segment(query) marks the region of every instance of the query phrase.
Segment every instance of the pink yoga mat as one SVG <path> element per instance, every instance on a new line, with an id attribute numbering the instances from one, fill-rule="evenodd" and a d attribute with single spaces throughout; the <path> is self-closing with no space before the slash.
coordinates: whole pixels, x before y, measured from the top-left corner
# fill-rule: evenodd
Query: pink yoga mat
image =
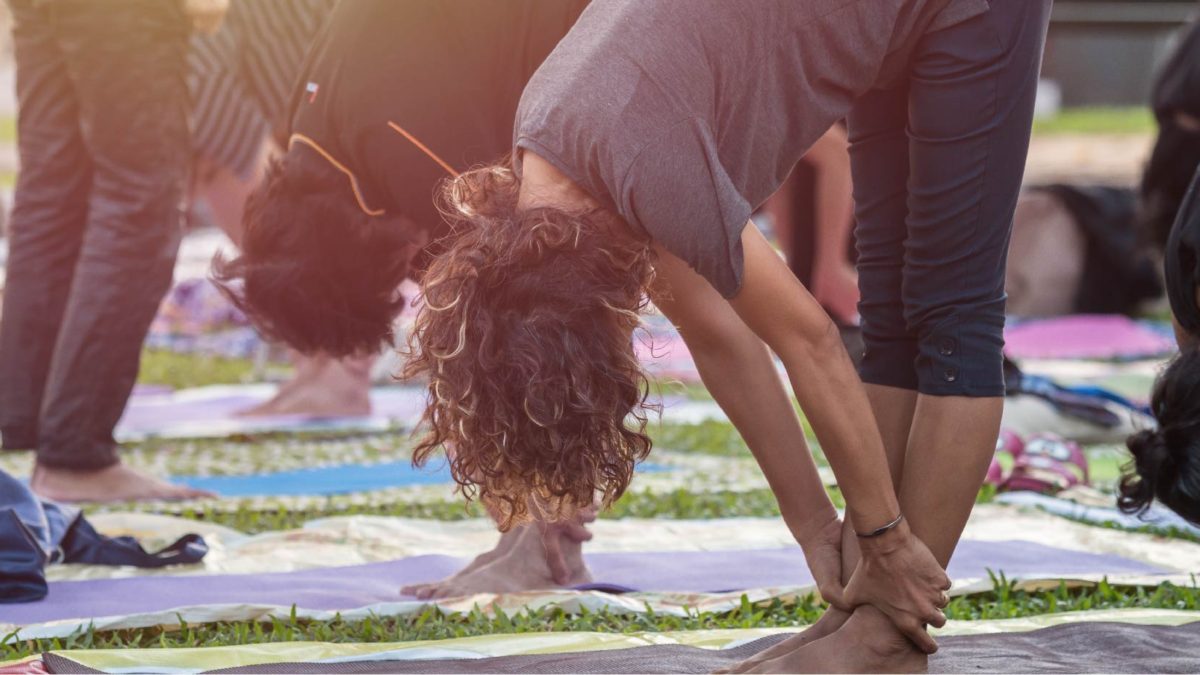
<path id="1" fill-rule="evenodd" d="M 1176 350 L 1175 342 L 1166 331 L 1116 315 L 1079 315 L 1074 316 L 1016 322 L 1005 329 L 1006 353 L 1014 359 L 1092 359 L 1105 360 L 1151 358 L 1169 355 Z M 660 377 L 698 383 L 699 377 L 687 346 L 671 325 L 664 320 L 648 320 L 637 346 L 639 358 L 648 371 Z"/>
<path id="2" fill-rule="evenodd" d="M 134 393 L 116 430 L 117 437 L 123 441 L 147 438 L 211 438 L 242 434 L 274 432 L 337 431 L 379 431 L 398 428 L 411 429 L 418 423 L 425 407 L 427 394 L 425 387 L 409 385 L 375 387 L 371 393 L 372 415 L 364 417 L 315 417 L 296 415 L 241 417 L 237 413 L 269 398 L 276 389 L 270 385 L 232 385 L 207 387 L 173 392 L 159 388 L 140 388 Z M 661 400 L 665 407 L 672 408 L 686 402 L 683 398 L 671 396 Z"/>
<path id="3" fill-rule="evenodd" d="M 173 392 L 150 388 L 135 391 L 115 432 L 120 440 L 134 440 L 147 437 L 216 437 L 240 434 L 285 431 L 354 430 L 378 430 L 396 427 L 411 428 L 419 419 L 425 404 L 424 388 L 408 386 L 376 387 L 371 393 L 373 411 L 370 416 L 325 418 L 296 415 L 241 417 L 237 413 L 265 400 L 275 391 L 273 386 L 219 386 Z"/>
<path id="4" fill-rule="evenodd" d="M 1022 322 L 1005 329 L 1006 353 L 1014 359 L 1124 359 L 1151 358 L 1171 354 L 1176 348 L 1174 341 L 1166 334 L 1122 316 L 1098 315 L 1080 315 Z"/>

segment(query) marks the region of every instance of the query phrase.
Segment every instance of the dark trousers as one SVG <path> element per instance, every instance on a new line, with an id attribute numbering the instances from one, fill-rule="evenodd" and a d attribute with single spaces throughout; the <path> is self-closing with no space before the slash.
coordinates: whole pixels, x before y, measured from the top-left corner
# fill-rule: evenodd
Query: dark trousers
<path id="1" fill-rule="evenodd" d="M 189 28 L 179 0 L 8 0 L 13 13 L 19 111 L 18 126 L 20 168 L 9 232 L 9 255 L 0 331 L 0 431 L 5 449 L 37 449 L 39 463 L 60 468 L 95 470 L 117 462 L 112 432 L 136 380 L 142 342 L 170 281 L 181 234 L 182 199 L 190 158 L 186 56 Z"/>
<path id="2" fill-rule="evenodd" d="M 848 120 L 854 189 L 864 355 L 860 370 L 864 381 L 934 395 L 1003 396 L 1004 388 L 1002 355 L 1005 299 L 1005 266 L 1014 213 L 1027 155 L 1037 83 L 1051 0 L 996 0 L 985 15 L 924 36 L 914 52 L 905 86 L 873 91 L 858 101 Z"/>

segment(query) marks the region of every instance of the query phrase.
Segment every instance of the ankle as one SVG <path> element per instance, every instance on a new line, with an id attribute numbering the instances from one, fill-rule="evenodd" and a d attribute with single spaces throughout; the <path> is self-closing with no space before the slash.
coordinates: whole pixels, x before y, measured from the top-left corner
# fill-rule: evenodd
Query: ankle
<path id="1" fill-rule="evenodd" d="M 50 466 L 40 463 L 35 463 L 31 476 L 31 482 L 38 481 L 48 478 L 79 478 L 98 473 L 110 467 L 105 467 L 98 469 L 78 469 L 55 466 Z"/>
<path id="2" fill-rule="evenodd" d="M 868 605 L 857 607 L 842 629 L 851 632 L 860 646 L 879 658 L 895 658 L 900 656 L 925 658 L 924 654 L 904 636 L 884 613 L 875 607 Z"/>
<path id="3" fill-rule="evenodd" d="M 530 524 L 525 526 L 513 548 L 522 548 L 526 553 L 526 559 L 536 566 L 539 572 L 544 572 L 547 576 L 552 576 L 551 565 L 547 558 L 548 552 L 544 536 L 558 537 L 558 550 L 561 555 L 569 577 L 576 578 L 587 574 L 587 567 L 583 557 L 582 543 L 552 531 L 546 536 L 536 524 Z"/>
<path id="4" fill-rule="evenodd" d="M 822 624 L 837 628 L 843 626 L 854 614 L 837 608 L 830 605 L 823 614 L 819 617 L 817 621 Z"/>

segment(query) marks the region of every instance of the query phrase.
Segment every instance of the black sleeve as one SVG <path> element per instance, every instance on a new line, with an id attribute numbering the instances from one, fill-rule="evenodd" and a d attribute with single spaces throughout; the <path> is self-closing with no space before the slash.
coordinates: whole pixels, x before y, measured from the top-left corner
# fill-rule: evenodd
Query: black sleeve
<path id="1" fill-rule="evenodd" d="M 1197 305 L 1197 289 L 1200 282 L 1200 170 L 1197 171 L 1170 235 L 1165 253 L 1165 273 L 1169 299 L 1173 313 L 1180 326 L 1190 333 L 1200 335 L 1200 309 Z"/>

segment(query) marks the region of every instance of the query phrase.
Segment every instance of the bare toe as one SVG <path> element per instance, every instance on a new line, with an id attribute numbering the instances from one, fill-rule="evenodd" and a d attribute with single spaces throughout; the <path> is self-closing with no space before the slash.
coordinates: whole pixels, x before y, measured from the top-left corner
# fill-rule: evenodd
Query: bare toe
<path id="1" fill-rule="evenodd" d="M 402 586 L 398 592 L 400 596 L 419 597 L 419 592 L 430 584 L 427 583 L 422 583 L 418 584 L 413 584 Z"/>

